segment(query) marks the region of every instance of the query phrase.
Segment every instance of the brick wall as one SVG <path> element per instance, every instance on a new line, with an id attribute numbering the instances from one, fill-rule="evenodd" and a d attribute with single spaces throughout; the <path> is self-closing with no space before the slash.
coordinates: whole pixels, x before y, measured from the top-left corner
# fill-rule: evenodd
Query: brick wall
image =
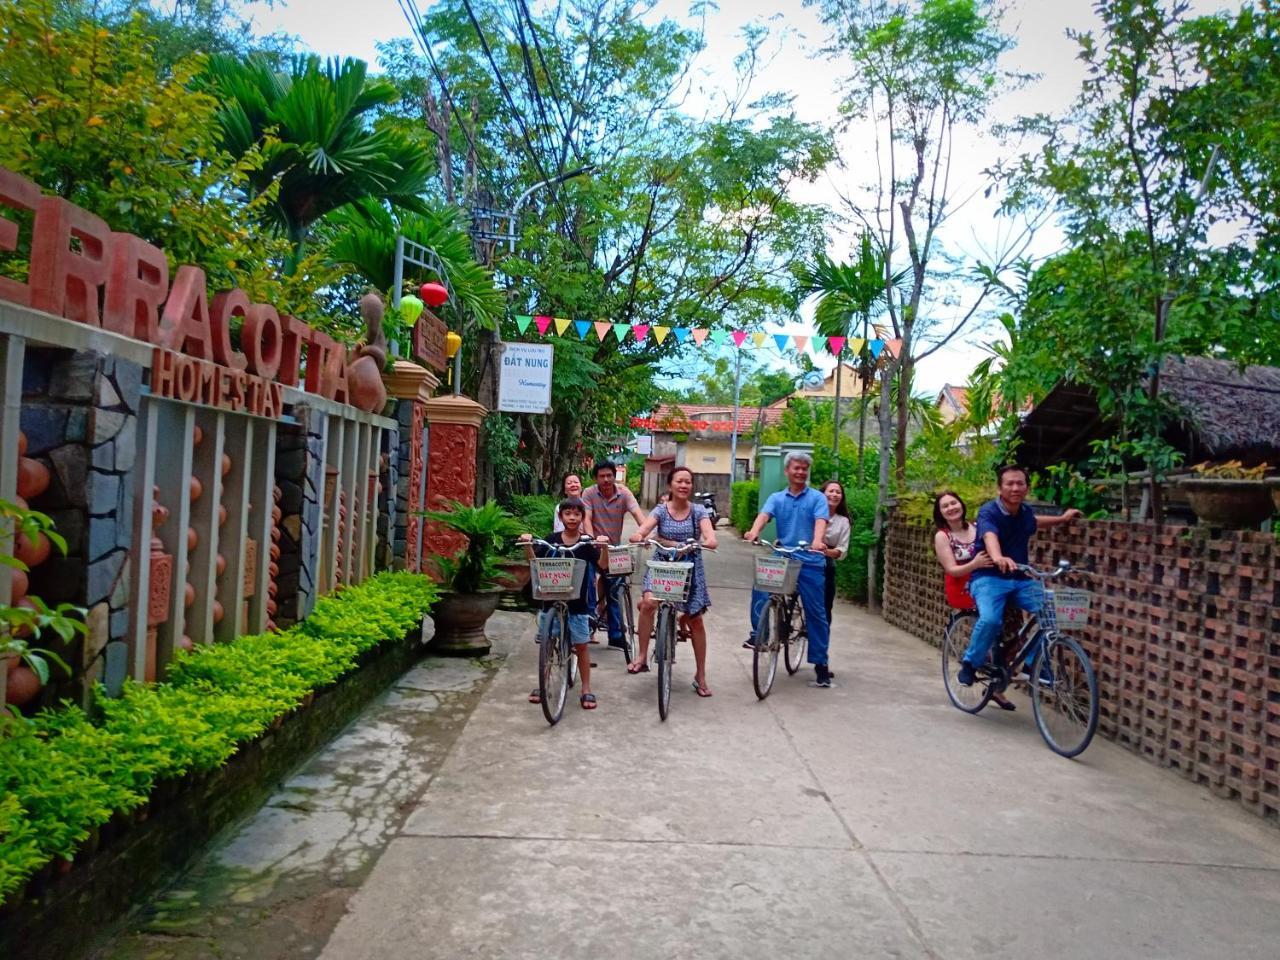
<path id="1" fill-rule="evenodd" d="M 1093 660 L 1100 687 L 1100 733 L 1153 762 L 1174 769 L 1268 819 L 1280 819 L 1280 549 L 1273 535 L 1249 531 L 1229 531 L 1200 527 L 1168 527 L 1159 532 L 1152 524 L 1094 521 L 1046 531 L 1033 540 L 1032 563 L 1046 567 L 1061 558 L 1093 566 L 1071 582 L 1093 592 L 1089 627 L 1077 633 Z M 883 611 L 887 621 L 937 645 L 949 613 L 942 596 L 942 575 L 933 554 L 931 527 L 894 516 L 888 527 Z"/>

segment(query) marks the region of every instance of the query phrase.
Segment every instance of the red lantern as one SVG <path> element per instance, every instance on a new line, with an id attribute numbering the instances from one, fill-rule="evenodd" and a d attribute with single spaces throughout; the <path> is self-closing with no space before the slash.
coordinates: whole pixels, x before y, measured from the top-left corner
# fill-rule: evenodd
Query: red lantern
<path id="1" fill-rule="evenodd" d="M 420 289 L 419 294 L 422 301 L 431 308 L 438 307 L 449 301 L 448 290 L 441 284 L 433 282 L 423 283 Z"/>

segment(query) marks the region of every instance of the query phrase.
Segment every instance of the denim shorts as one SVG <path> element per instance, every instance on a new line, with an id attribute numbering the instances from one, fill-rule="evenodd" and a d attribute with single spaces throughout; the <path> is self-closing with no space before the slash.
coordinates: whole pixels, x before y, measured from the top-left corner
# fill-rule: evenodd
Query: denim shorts
<path id="1" fill-rule="evenodd" d="M 589 614 L 585 613 L 569 613 L 567 617 L 570 638 L 573 645 L 588 644 L 590 636 Z M 552 610 L 543 610 L 539 616 L 539 637 L 543 635 L 546 630 L 555 628 L 547 626 Z"/>

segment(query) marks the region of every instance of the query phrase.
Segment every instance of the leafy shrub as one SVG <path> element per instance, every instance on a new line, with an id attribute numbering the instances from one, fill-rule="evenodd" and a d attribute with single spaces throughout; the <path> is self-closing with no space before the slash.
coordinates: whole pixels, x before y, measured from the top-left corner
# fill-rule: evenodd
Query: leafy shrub
<path id="1" fill-rule="evenodd" d="M 460 593 L 474 593 L 493 587 L 501 575 L 499 563 L 504 551 L 523 530 L 515 518 L 494 501 L 478 507 L 449 500 L 445 510 L 426 511 L 422 514 L 427 520 L 441 524 L 465 537 L 467 543 L 451 556 L 434 555 L 433 559 L 445 588 Z"/>
<path id="2" fill-rule="evenodd" d="M 545 538 L 552 530 L 555 511 L 559 499 L 552 495 L 519 495 L 512 498 L 511 512 L 515 515 L 523 530 Z"/>
<path id="3" fill-rule="evenodd" d="M 0 902 L 41 867 L 56 857 L 71 858 L 94 829 L 116 814 L 143 806 L 157 781 L 218 768 L 244 743 L 262 734 L 276 718 L 296 708 L 309 692 L 333 683 L 353 669 L 360 654 L 402 638 L 418 625 L 435 598 L 435 587 L 423 576 L 407 573 L 387 573 L 318 601 L 309 619 L 281 633 L 246 636 L 231 643 L 202 646 L 178 656 L 165 682 L 149 685 L 127 682 L 119 700 L 99 696 L 103 719 L 95 724 L 76 706 L 44 711 L 31 720 L 12 719 L 0 727 Z"/>
<path id="4" fill-rule="evenodd" d="M 836 571 L 837 594 L 848 599 L 862 603 L 867 602 L 867 556 L 869 548 L 874 544 L 874 518 L 878 495 L 875 487 L 864 486 L 856 488 L 846 488 L 846 503 L 851 519 L 851 530 L 849 551 L 844 559 L 837 562 Z"/>
<path id="5" fill-rule="evenodd" d="M 759 511 L 759 480 L 734 482 L 731 487 L 730 520 L 731 524 L 741 532 L 749 529 Z"/>

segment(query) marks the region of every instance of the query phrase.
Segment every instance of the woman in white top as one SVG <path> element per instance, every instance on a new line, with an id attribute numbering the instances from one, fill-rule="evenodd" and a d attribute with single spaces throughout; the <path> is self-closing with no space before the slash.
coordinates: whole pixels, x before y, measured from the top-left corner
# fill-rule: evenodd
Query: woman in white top
<path id="1" fill-rule="evenodd" d="M 581 499 L 583 491 L 582 481 L 579 475 L 571 473 L 566 476 L 562 483 L 562 498 Z M 583 523 L 583 529 L 587 537 L 593 538 L 594 534 L 592 526 L 592 516 L 590 507 L 584 504 L 585 512 Z M 553 532 L 559 533 L 564 531 L 564 525 L 559 514 L 559 507 L 557 506 L 553 522 Z"/>
<path id="2" fill-rule="evenodd" d="M 836 588 L 836 562 L 847 555 L 850 540 L 851 524 L 843 487 L 839 482 L 834 480 L 828 482 L 822 489 L 827 500 L 830 514 L 823 542 L 822 552 L 826 558 L 825 581 L 825 606 L 828 623 L 830 625 Z"/>

